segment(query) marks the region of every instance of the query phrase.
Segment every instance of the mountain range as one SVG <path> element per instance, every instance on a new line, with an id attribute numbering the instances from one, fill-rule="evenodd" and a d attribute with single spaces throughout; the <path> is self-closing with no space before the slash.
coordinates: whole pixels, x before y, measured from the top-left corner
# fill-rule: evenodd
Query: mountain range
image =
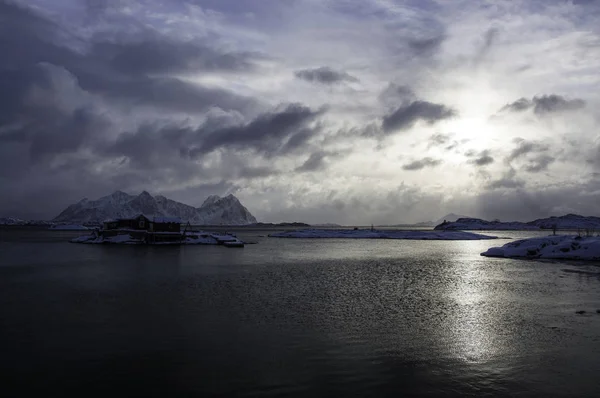
<path id="1" fill-rule="evenodd" d="M 503 222 L 498 220 L 490 221 L 474 218 L 460 218 L 453 222 L 448 222 L 437 225 L 434 229 L 439 230 L 519 230 L 548 229 L 571 230 L 600 229 L 600 217 L 590 216 L 583 216 L 575 214 L 568 214 L 562 216 L 545 218 L 527 222 Z"/>
<path id="2" fill-rule="evenodd" d="M 85 198 L 78 202 L 69 206 L 51 221 L 56 222 L 85 223 L 100 223 L 107 219 L 135 217 L 141 213 L 149 217 L 155 216 L 174 217 L 180 217 L 183 222 L 189 222 L 195 225 L 242 225 L 253 224 L 257 222 L 256 218 L 247 210 L 233 194 L 223 197 L 212 195 L 208 197 L 200 207 L 196 208 L 167 198 L 161 195 L 153 196 L 144 191 L 138 195 L 130 195 L 122 191 L 118 191 L 93 201 Z"/>

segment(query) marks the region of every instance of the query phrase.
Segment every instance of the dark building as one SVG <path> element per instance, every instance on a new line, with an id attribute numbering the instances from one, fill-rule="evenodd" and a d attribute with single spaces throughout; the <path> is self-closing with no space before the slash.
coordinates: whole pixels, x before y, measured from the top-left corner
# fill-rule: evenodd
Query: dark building
<path id="1" fill-rule="evenodd" d="M 149 231 L 154 232 L 175 232 L 180 233 L 181 219 L 177 217 L 153 217 L 150 223 L 150 227 Z"/>
<path id="2" fill-rule="evenodd" d="M 177 217 L 164 217 L 160 216 L 154 217 L 147 217 L 141 214 L 133 218 L 123 218 L 112 220 L 108 220 L 104 222 L 104 229 L 107 230 L 123 229 L 139 231 L 158 232 L 180 232 L 181 219 Z"/>
<path id="3" fill-rule="evenodd" d="M 114 220 L 109 220 L 104 222 L 104 230 L 123 229 L 141 231 L 146 231 L 150 229 L 150 220 L 142 214 L 141 214 L 133 218 L 122 218 Z"/>
<path id="4" fill-rule="evenodd" d="M 181 241 L 183 237 L 181 230 L 181 219 L 177 217 L 164 217 L 160 216 L 152 217 L 148 217 L 140 213 L 138 216 L 131 218 L 123 218 L 105 221 L 103 230 L 98 233 L 105 237 L 112 237 L 122 235 L 128 235 L 133 238 L 138 240 L 142 240 L 148 243 L 173 242 Z"/>

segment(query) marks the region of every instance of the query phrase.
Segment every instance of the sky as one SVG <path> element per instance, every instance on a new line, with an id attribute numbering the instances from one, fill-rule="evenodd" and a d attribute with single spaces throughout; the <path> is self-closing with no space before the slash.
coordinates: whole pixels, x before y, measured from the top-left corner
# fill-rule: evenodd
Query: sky
<path id="1" fill-rule="evenodd" d="M 0 216 L 47 219 L 85 197 L 95 199 L 119 190 L 136 195 L 144 190 L 198 207 L 208 195 L 234 194 L 262 222 L 293 221 L 368 225 L 429 221 L 451 212 L 488 219 L 525 220 L 569 213 L 600 216 L 600 1 L 590 0 L 277 0 L 54 0 L 0 1 Z"/>

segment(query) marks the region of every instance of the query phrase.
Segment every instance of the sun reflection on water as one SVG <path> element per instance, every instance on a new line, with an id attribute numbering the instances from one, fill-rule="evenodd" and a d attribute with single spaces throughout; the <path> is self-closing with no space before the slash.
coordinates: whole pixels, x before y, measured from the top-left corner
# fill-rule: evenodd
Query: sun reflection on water
<path id="1" fill-rule="evenodd" d="M 484 263 L 471 260 L 467 261 L 457 261 L 457 277 L 454 289 L 450 294 L 457 304 L 457 308 L 449 322 L 450 338 L 455 352 L 467 362 L 478 363 L 483 363 L 500 354 L 505 349 L 499 344 L 498 311 L 491 310 L 493 306 L 493 293 L 487 287 L 485 280 L 486 269 L 482 268 Z M 458 253 L 467 253 L 479 250 L 485 250 L 490 243 L 483 241 L 456 241 Z"/>

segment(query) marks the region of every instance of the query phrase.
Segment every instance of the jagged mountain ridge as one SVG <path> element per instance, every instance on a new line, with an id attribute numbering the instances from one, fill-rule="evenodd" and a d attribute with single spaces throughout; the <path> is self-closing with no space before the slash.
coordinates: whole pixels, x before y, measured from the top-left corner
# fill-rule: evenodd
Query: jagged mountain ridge
<path id="1" fill-rule="evenodd" d="M 197 208 L 172 200 L 160 195 L 154 197 L 145 191 L 138 195 L 130 195 L 121 191 L 117 191 L 109 195 L 91 201 L 86 198 L 69 206 L 55 218 L 53 222 L 67 222 L 86 223 L 101 222 L 107 219 L 134 217 L 139 214 L 143 214 L 149 217 L 155 216 L 180 217 L 183 221 L 198 225 L 244 225 L 256 223 L 256 218 L 239 201 L 235 196 L 231 194 L 222 198 L 216 195 L 212 195 L 204 201 L 201 207 Z"/>

